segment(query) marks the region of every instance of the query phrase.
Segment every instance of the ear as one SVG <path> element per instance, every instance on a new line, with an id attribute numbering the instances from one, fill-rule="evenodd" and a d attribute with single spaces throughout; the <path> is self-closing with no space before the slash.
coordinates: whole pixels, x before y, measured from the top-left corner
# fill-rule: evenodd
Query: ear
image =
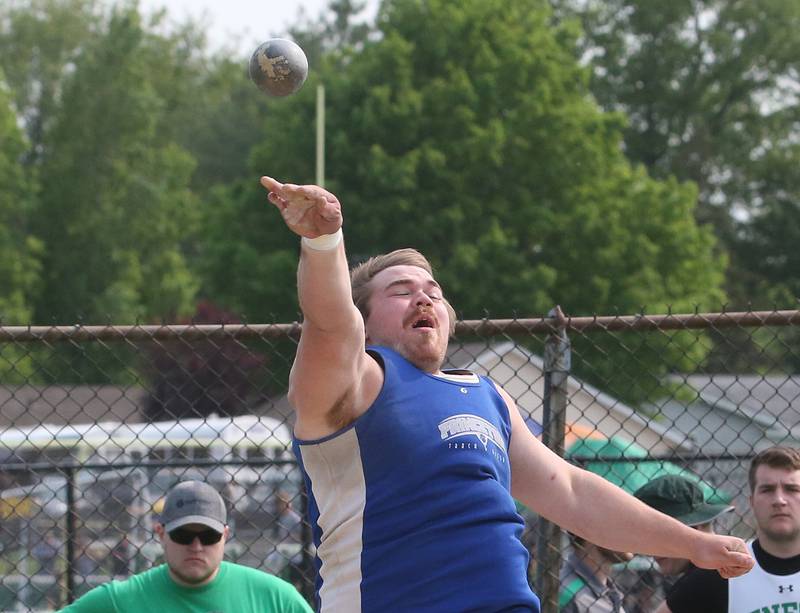
<path id="1" fill-rule="evenodd" d="M 154 531 L 158 538 L 163 542 L 163 541 L 166 536 L 164 525 L 159 522 L 157 522 L 154 526 Z"/>

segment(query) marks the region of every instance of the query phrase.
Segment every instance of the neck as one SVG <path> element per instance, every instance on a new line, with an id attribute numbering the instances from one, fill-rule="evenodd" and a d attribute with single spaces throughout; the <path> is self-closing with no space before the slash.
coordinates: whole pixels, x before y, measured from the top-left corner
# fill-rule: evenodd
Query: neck
<path id="1" fill-rule="evenodd" d="M 418 369 L 429 374 L 437 375 L 442 373 L 441 368 L 444 361 L 444 353 L 440 356 L 420 355 L 416 355 L 409 351 L 400 343 L 388 343 L 372 342 L 367 338 L 367 345 L 372 344 L 385 347 L 391 349 L 399 354 Z"/>
<path id="2" fill-rule="evenodd" d="M 759 544 L 764 551 L 778 558 L 789 558 L 800 555 L 800 535 L 792 539 L 784 540 L 779 540 L 773 539 L 762 533 L 758 533 L 757 536 Z"/>
<path id="3" fill-rule="evenodd" d="M 401 351 L 397 351 L 416 367 L 426 373 L 434 375 L 438 375 L 442 373 L 441 368 L 443 362 L 442 358 L 438 356 L 434 357 L 428 356 L 415 356 L 406 354 Z"/>
<path id="4" fill-rule="evenodd" d="M 184 587 L 195 588 L 202 587 L 212 582 L 219 572 L 220 566 L 218 565 L 207 577 L 198 581 L 186 579 L 179 573 L 170 566 L 168 566 L 169 575 L 174 582 L 179 585 Z"/>

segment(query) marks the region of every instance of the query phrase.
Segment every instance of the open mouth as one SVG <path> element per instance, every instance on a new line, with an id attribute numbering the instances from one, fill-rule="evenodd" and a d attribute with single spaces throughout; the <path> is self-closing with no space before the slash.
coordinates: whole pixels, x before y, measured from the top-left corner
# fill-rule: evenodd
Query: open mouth
<path id="1" fill-rule="evenodd" d="M 412 322 L 412 328 L 416 329 L 421 328 L 434 328 L 434 324 L 432 319 L 424 316 Z"/>

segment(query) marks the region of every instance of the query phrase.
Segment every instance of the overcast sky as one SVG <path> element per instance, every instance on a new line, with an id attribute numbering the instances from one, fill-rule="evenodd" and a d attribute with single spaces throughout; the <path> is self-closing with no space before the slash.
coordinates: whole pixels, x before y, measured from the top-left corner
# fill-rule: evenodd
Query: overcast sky
<path id="1" fill-rule="evenodd" d="M 200 19 L 207 27 L 212 47 L 216 49 L 225 46 L 232 46 L 243 53 L 248 53 L 267 38 L 287 35 L 289 26 L 297 22 L 300 11 L 304 11 L 306 18 L 315 18 L 329 5 L 329 0 L 140 0 L 140 5 L 145 14 L 164 6 L 175 21 L 180 21 L 189 15 Z M 368 0 L 364 18 L 373 19 L 378 0 Z"/>

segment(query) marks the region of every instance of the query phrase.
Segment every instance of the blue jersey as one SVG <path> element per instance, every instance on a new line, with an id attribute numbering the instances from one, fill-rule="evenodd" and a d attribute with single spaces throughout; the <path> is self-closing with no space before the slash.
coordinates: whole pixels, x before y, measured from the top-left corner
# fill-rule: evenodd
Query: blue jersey
<path id="1" fill-rule="evenodd" d="M 421 371 L 394 351 L 381 347 L 370 347 L 369 351 L 383 366 L 385 382 L 374 404 L 351 425 L 328 437 L 312 441 L 295 440 L 294 449 L 303 470 L 309 497 L 309 512 L 317 553 L 317 605 L 320 612 L 379 612 L 386 613 L 539 611 L 539 602 L 527 584 L 528 553 L 520 540 L 523 524 L 510 493 L 510 466 L 508 454 L 511 429 L 507 405 L 490 380 L 474 375 L 432 375 Z"/>

